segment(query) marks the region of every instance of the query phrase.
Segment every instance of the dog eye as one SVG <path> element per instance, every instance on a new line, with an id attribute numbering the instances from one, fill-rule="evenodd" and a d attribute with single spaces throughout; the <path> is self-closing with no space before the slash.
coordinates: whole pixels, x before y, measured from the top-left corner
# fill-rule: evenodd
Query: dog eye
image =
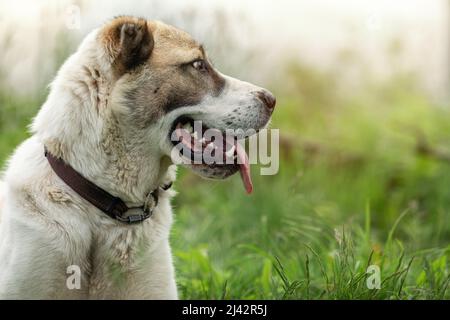
<path id="1" fill-rule="evenodd" d="M 207 66 L 205 61 L 203 60 L 197 60 L 193 62 L 192 61 L 192 65 L 196 70 L 204 72 L 205 71 L 207 71 Z"/>

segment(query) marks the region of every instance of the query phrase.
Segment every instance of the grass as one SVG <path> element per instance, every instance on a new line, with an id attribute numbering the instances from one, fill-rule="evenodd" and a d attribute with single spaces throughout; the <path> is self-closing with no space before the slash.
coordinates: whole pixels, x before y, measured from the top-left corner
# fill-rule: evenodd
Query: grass
<path id="1" fill-rule="evenodd" d="M 175 187 L 180 192 L 174 202 L 176 221 L 171 235 L 181 299 L 450 299 L 449 281 L 450 233 L 450 165 L 445 156 L 450 150 L 447 146 L 450 136 L 450 110 L 431 102 L 414 83 L 410 75 L 401 74 L 384 83 L 373 83 L 368 76 L 359 91 L 351 92 L 340 86 L 337 74 L 321 72 L 298 64 L 289 67 L 289 86 L 275 89 L 279 101 L 272 126 L 281 130 L 280 172 L 273 176 L 260 176 L 258 167 L 253 165 L 254 194 L 247 197 L 237 176 L 222 182 L 205 181 L 182 169 Z M 43 98 L 26 99 L 0 89 L 0 161 L 4 161 L 16 145 L 27 136 L 25 128 L 41 103 Z M 367 283 L 373 283 L 372 271 L 380 268 L 380 289 L 369 289 Z"/>
<path id="2" fill-rule="evenodd" d="M 176 186 L 181 192 L 175 202 L 177 218 L 173 237 L 180 290 L 183 298 L 218 299 L 448 299 L 450 276 L 448 262 L 450 251 L 450 196 L 447 191 L 450 183 L 449 163 L 432 152 L 417 152 L 418 136 L 426 136 L 431 146 L 445 147 L 450 135 L 448 124 L 450 120 L 449 110 L 432 104 L 407 75 L 400 75 L 383 84 L 365 84 L 358 94 L 340 91 L 333 74 L 323 74 L 302 66 L 293 66 L 290 89 L 278 91 L 279 102 L 272 127 L 280 128 L 282 137 L 280 172 L 275 176 L 260 176 L 254 167 L 255 193 L 250 197 L 244 194 L 238 178 L 223 182 L 205 182 L 184 171 Z M 382 272 L 380 289 L 369 289 L 367 285 L 373 264 Z"/>

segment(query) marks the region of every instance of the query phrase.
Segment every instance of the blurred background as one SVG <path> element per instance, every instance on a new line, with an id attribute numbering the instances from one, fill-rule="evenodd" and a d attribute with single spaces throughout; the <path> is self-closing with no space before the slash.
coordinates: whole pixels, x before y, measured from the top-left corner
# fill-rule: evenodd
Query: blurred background
<path id="1" fill-rule="evenodd" d="M 64 1 L 0 0 L 0 164 L 3 169 L 7 158 L 18 144 L 29 136 L 27 126 L 48 94 L 48 86 L 60 66 L 89 31 L 117 15 L 131 14 L 164 21 L 187 31 L 204 44 L 215 66 L 223 72 L 268 88 L 276 94 L 278 102 L 271 127 L 280 129 L 280 172 L 273 176 L 262 176 L 253 168 L 254 194 L 247 197 L 237 176 L 223 182 L 204 181 L 184 170 L 180 170 L 176 188 L 182 191 L 174 201 L 176 217 L 172 240 L 181 297 L 203 299 L 436 299 L 449 298 L 450 212 L 450 0 L 371 1 L 367 0 L 319 1 L 294 0 L 162 1 Z M 373 290 L 366 285 L 369 265 L 380 266 L 382 288 Z"/>

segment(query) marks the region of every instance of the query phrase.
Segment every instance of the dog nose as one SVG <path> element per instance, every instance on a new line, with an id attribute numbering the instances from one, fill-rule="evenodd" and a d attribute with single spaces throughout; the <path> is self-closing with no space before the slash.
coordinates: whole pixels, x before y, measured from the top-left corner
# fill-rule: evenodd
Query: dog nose
<path id="1" fill-rule="evenodd" d="M 276 99 L 273 94 L 266 90 L 262 90 L 257 93 L 258 98 L 265 104 L 267 108 L 271 110 L 274 109 L 274 108 L 276 104 Z"/>

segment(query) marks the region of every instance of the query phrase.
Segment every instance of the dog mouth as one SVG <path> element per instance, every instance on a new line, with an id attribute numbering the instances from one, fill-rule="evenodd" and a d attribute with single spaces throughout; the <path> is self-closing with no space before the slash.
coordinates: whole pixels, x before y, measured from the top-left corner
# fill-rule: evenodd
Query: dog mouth
<path id="1" fill-rule="evenodd" d="M 249 159 L 244 147 L 239 142 L 237 136 L 221 130 L 207 127 L 200 121 L 195 121 L 191 118 L 187 117 L 180 117 L 174 123 L 171 132 L 171 142 L 178 150 L 183 159 L 184 163 L 199 168 L 208 169 L 214 172 L 222 172 L 224 177 L 239 171 L 245 189 L 248 194 L 252 193 L 253 188 L 250 171 Z"/>

